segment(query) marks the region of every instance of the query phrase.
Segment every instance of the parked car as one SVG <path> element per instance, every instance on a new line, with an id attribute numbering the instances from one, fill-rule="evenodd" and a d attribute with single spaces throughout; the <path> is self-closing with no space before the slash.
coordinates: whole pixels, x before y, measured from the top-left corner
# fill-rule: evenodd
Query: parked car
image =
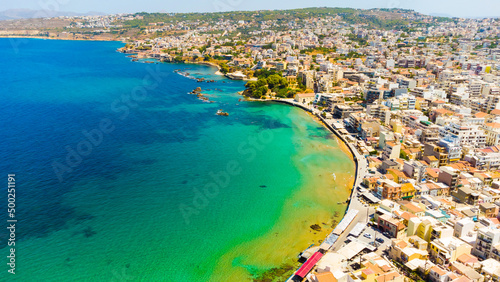
<path id="1" fill-rule="evenodd" d="M 372 235 L 368 233 L 366 233 L 365 232 L 364 237 L 371 239 L 372 237 Z"/>
<path id="2" fill-rule="evenodd" d="M 380 238 L 376 238 L 376 241 L 380 243 L 384 243 L 384 239 Z"/>

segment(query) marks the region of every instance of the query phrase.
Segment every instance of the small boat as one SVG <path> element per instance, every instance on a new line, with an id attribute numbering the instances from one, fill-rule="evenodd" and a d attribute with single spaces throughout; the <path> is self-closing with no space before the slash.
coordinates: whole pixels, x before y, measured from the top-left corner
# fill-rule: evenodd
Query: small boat
<path id="1" fill-rule="evenodd" d="M 216 114 L 222 116 L 227 116 L 230 115 L 226 112 L 224 112 L 220 109 L 219 109 Z"/>

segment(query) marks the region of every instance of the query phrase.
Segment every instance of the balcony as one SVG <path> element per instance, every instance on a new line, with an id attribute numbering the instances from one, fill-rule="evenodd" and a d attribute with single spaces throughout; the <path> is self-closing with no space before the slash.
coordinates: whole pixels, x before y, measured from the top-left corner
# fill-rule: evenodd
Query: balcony
<path id="1" fill-rule="evenodd" d="M 488 237 L 480 236 L 479 235 L 478 239 L 487 243 L 492 243 L 492 239 Z"/>
<path id="2" fill-rule="evenodd" d="M 485 250 L 489 250 L 491 248 L 491 244 L 487 243 L 485 243 L 482 241 L 478 241 L 478 246 L 479 246 L 485 249 Z"/>

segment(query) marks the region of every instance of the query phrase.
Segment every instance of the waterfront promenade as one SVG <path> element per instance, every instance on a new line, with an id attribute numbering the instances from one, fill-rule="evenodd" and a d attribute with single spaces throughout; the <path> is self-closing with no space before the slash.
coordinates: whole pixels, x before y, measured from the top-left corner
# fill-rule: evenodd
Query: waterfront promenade
<path id="1" fill-rule="evenodd" d="M 263 101 L 272 101 L 276 102 L 283 103 L 295 106 L 307 111 L 313 114 L 321 120 L 323 124 L 345 144 L 349 149 L 353 157 L 353 161 L 355 162 L 356 170 L 355 180 L 353 186 L 350 198 L 348 210 L 346 210 L 346 214 L 350 208 L 361 210 L 357 208 L 364 207 L 362 203 L 357 200 L 358 192 L 355 188 L 359 186 L 362 182 L 364 177 L 368 172 L 368 164 L 365 156 L 361 155 L 356 148 L 341 135 L 332 125 L 335 120 L 331 119 L 326 119 L 321 116 L 321 111 L 311 106 L 301 103 L 297 102 L 292 99 L 273 99 L 271 100 L 260 100 Z"/>
<path id="2" fill-rule="evenodd" d="M 321 116 L 321 111 L 310 106 L 302 103 L 297 102 L 292 99 L 272 99 L 271 101 L 292 105 L 303 109 L 313 114 L 321 120 L 323 124 L 345 144 L 349 149 L 353 157 L 353 161 L 355 162 L 356 170 L 355 180 L 353 186 L 353 191 L 351 194 L 351 199 L 356 198 L 358 192 L 355 188 L 359 186 L 362 182 L 364 177 L 368 172 L 368 165 L 365 156 L 361 155 L 356 148 L 341 135 L 332 125 L 335 120 L 331 119 L 326 119 Z M 351 203 L 356 206 L 352 207 L 353 208 L 357 208 L 359 203 L 362 206 L 361 202 L 356 201 Z M 350 203 L 348 208 L 352 208 Z M 264 101 L 269 101 L 267 100 L 261 100 Z"/>
<path id="3" fill-rule="evenodd" d="M 359 211 L 356 217 L 341 234 L 330 250 L 335 251 L 341 247 L 347 236 L 354 226 L 358 223 L 364 223 L 369 221 L 369 216 L 371 213 L 371 207 L 362 203 L 359 199 L 359 190 L 356 188 L 359 187 L 368 171 L 368 164 L 365 156 L 361 155 L 355 147 L 341 136 L 332 125 L 335 120 L 323 118 L 319 113 L 315 113 L 322 121 L 326 126 L 331 131 L 341 140 L 345 143 L 352 153 L 356 168 L 355 180 L 352 188 L 351 193 L 346 211 L 346 214 L 353 209 Z"/>
<path id="4" fill-rule="evenodd" d="M 355 172 L 355 178 L 349 199 L 348 200 L 348 206 L 344 215 L 353 210 L 359 211 L 353 221 L 344 229 L 335 242 L 328 251 L 334 252 L 339 250 L 343 245 L 347 237 L 347 236 L 357 223 L 367 223 L 371 214 L 375 211 L 373 208 L 365 204 L 359 200 L 359 191 L 358 189 L 364 178 L 368 173 L 368 163 L 365 157 L 349 142 L 337 131 L 333 125 L 335 121 L 334 119 L 326 119 L 321 116 L 321 111 L 309 105 L 297 102 L 292 99 L 273 99 L 272 101 L 283 103 L 298 107 L 313 114 L 334 134 L 346 145 L 352 154 L 356 169 Z M 287 280 L 292 281 L 294 274 Z"/>

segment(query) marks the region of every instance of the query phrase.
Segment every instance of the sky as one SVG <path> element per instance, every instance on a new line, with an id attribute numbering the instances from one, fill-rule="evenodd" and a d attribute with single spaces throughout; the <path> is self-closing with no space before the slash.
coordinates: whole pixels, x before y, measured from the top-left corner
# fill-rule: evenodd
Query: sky
<path id="1" fill-rule="evenodd" d="M 245 10 L 285 9 L 311 7 L 341 7 L 364 8 L 400 8 L 411 9 L 426 14 L 436 14 L 459 17 L 500 17 L 500 9 L 499 0 L 385 0 L 353 0 L 349 1 L 331 0 L 183 0 L 179 1 L 165 0 L 48 0 L 18 0 L 14 1 L 0 0 L 0 10 L 15 9 L 53 10 L 60 11 L 81 12 L 96 11 L 110 14 L 115 13 L 154 12 L 211 12 Z"/>

